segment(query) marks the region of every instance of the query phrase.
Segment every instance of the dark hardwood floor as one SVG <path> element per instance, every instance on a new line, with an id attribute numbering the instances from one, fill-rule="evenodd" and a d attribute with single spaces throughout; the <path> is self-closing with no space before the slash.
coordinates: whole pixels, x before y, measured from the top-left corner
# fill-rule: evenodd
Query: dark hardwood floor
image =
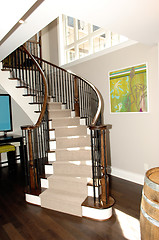
<path id="1" fill-rule="evenodd" d="M 111 187 L 111 195 L 116 199 L 116 203 L 113 209 L 113 216 L 108 220 L 104 222 L 100 222 L 89 219 L 77 217 L 45 209 L 32 205 L 26 203 L 24 199 L 24 180 L 20 168 L 18 168 L 16 174 L 8 174 L 8 168 L 0 169 L 0 240 L 32 240 L 30 239 L 39 240 L 108 240 L 120 240 L 122 239 L 139 240 L 139 212 L 142 186 L 114 177 L 111 177 L 110 183 Z"/>

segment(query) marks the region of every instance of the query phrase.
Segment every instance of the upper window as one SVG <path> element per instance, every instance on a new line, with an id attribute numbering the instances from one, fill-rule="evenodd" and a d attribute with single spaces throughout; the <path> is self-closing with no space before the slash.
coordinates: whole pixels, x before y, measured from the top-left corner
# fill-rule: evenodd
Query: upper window
<path id="1" fill-rule="evenodd" d="M 117 34 L 110 31 L 107 31 L 99 27 L 74 18 L 69 16 L 64 16 L 63 14 L 62 20 L 64 37 L 63 42 L 63 49 L 62 53 L 64 53 L 64 60 L 63 64 L 69 63 L 70 62 L 81 58 L 91 54 L 97 52 L 106 48 L 109 48 L 113 46 L 121 43 L 128 40 L 129 39 L 125 37 Z"/>

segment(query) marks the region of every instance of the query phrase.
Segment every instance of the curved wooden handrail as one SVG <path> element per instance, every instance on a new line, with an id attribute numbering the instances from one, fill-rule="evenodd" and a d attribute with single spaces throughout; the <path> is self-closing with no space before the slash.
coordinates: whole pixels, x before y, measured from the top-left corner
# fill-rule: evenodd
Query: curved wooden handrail
<path id="1" fill-rule="evenodd" d="M 112 128 L 112 125 L 111 124 L 107 124 L 107 125 L 93 126 L 94 125 L 89 126 L 89 129 L 92 130 L 99 130 L 99 131 L 107 129 L 107 130 Z"/>
<path id="2" fill-rule="evenodd" d="M 95 126 L 97 122 L 103 108 L 103 104 L 102 97 L 98 89 L 90 82 L 84 78 L 79 76 L 72 72 L 57 66 L 56 65 L 49 62 L 38 57 L 34 56 L 35 58 L 36 59 L 41 62 L 43 62 L 59 69 L 67 73 L 69 73 L 73 75 L 73 76 L 82 80 L 90 86 L 95 92 L 98 98 L 98 106 L 97 111 L 92 121 L 91 126 Z"/>
<path id="3" fill-rule="evenodd" d="M 38 119 L 35 125 L 26 126 L 22 126 L 21 129 L 24 130 L 31 130 L 40 126 L 41 123 L 45 113 L 47 102 L 47 80 L 42 69 L 39 64 L 36 60 L 35 57 L 30 54 L 26 48 L 22 45 L 22 47 L 26 53 L 27 53 L 34 63 L 38 69 L 41 75 L 42 75 L 43 83 L 45 88 L 44 97 L 44 101 L 42 106 L 42 110 L 41 111 Z"/>

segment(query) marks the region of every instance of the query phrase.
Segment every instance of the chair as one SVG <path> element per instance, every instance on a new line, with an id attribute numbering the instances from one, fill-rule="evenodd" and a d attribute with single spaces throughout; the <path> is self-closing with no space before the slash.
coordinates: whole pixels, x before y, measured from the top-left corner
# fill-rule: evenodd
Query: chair
<path id="1" fill-rule="evenodd" d="M 15 169 L 16 163 L 16 157 L 15 150 L 15 146 L 11 144 L 4 144 L 0 145 L 0 165 L 5 164 L 3 163 L 8 163 L 9 171 L 11 171 Z M 1 153 L 5 153 L 3 152 L 7 152 L 7 156 L 8 160 L 7 161 L 3 161 L 2 163 L 1 158 Z"/>

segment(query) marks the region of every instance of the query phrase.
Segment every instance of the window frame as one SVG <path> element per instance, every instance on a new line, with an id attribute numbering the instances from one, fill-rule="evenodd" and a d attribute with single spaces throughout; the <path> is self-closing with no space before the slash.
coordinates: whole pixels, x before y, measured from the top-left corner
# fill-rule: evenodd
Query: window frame
<path id="1" fill-rule="evenodd" d="M 60 60 L 61 65 L 69 64 L 70 63 L 82 58 L 87 57 L 87 56 L 104 50 L 128 41 L 128 38 L 125 37 L 121 35 L 117 34 L 118 35 L 119 38 L 123 39 L 125 38 L 124 42 L 119 40 L 119 43 L 112 45 L 112 39 L 110 45 L 104 44 L 107 45 L 103 48 L 96 51 L 94 51 L 94 49 L 93 42 L 94 38 L 98 37 L 101 35 L 105 34 L 107 40 L 107 34 L 110 34 L 112 38 L 112 34 L 116 34 L 117 33 L 112 33 L 111 31 L 107 31 L 101 28 L 97 29 L 98 30 L 93 31 L 93 24 L 87 23 L 85 24 L 88 24 L 88 35 L 85 36 L 79 39 L 78 38 L 78 34 L 79 30 L 78 27 L 78 23 L 79 19 L 77 19 L 73 18 L 74 24 L 74 40 L 71 44 L 67 44 L 66 37 L 66 20 L 68 16 L 64 15 L 61 15 L 59 18 L 59 33 L 61 33 L 59 39 L 62 35 L 62 42 L 60 39 L 60 48 L 61 48 L 59 52 L 61 53 Z M 83 43 L 87 41 L 88 41 L 88 54 L 82 57 L 79 57 L 79 45 L 83 44 Z M 71 49 L 75 48 L 75 58 L 71 61 L 67 61 L 67 52 Z M 63 57 L 62 55 L 63 53 Z"/>

